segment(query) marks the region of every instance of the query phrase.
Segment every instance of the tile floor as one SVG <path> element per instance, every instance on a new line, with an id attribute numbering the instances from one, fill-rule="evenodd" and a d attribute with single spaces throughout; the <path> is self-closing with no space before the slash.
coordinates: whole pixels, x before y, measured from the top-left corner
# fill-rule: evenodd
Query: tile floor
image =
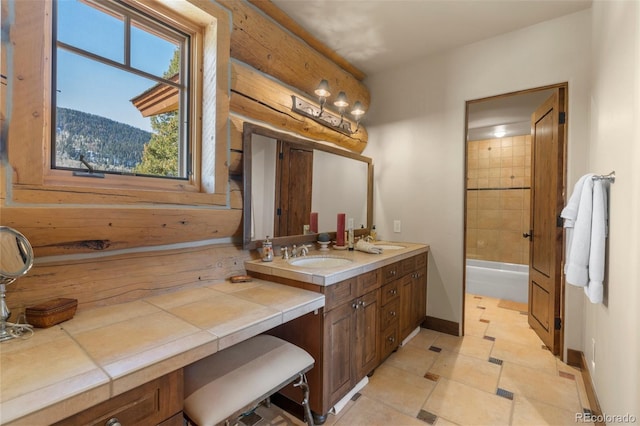
<path id="1" fill-rule="evenodd" d="M 456 337 L 424 329 L 406 345 L 395 352 L 378 367 L 367 385 L 336 415 L 329 415 L 326 426 L 379 425 L 498 425 L 576 425 L 576 414 L 590 409 L 580 372 L 557 359 L 548 351 L 527 323 L 527 315 L 511 307 L 503 308 L 500 300 L 467 294 L 465 337 Z M 256 425 L 303 425 L 300 421 L 272 406 L 270 410 L 261 407 L 258 412 L 265 418 Z"/>

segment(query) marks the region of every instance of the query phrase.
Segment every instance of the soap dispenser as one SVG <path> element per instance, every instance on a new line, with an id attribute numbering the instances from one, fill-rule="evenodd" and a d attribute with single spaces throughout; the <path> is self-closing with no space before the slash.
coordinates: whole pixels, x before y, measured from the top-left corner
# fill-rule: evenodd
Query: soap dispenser
<path id="1" fill-rule="evenodd" d="M 264 241 L 263 240 L 262 247 L 262 261 L 265 262 L 269 262 L 273 261 L 273 248 L 272 243 L 269 239 L 268 235 Z"/>

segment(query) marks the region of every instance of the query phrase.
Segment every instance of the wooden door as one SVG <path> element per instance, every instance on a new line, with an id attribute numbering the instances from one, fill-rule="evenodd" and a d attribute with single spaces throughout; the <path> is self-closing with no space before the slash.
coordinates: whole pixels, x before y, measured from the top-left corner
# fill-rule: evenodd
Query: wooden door
<path id="1" fill-rule="evenodd" d="M 529 233 L 530 245 L 529 274 L 529 310 L 528 321 L 530 325 L 554 354 L 560 354 L 562 342 L 562 312 L 561 308 L 562 286 L 562 273 L 561 269 L 563 236 L 562 225 L 558 219 L 564 204 L 563 194 L 564 172 L 565 120 L 564 105 L 565 88 L 559 88 L 532 114 L 532 171 L 531 194 L 531 229 Z"/>
<path id="2" fill-rule="evenodd" d="M 304 148 L 287 142 L 279 141 L 278 165 L 276 175 L 276 183 L 274 237 L 303 234 L 303 226 L 309 223 L 311 209 L 313 172 L 313 150 Z"/>

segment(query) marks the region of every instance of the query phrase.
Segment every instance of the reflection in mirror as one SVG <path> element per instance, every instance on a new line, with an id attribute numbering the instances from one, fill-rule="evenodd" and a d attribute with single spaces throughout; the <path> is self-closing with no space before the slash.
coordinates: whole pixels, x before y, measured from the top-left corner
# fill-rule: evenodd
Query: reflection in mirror
<path id="1" fill-rule="evenodd" d="M 33 264 L 33 253 L 31 245 L 24 235 L 9 227 L 4 226 L 0 226 L 0 341 L 10 340 L 21 335 L 25 327 L 18 325 L 11 325 L 6 323 L 11 314 L 5 300 L 6 285 L 10 284 L 18 278 L 24 275 L 29 271 Z"/>
<path id="2" fill-rule="evenodd" d="M 347 219 L 352 218 L 355 227 L 368 226 L 367 217 L 367 192 L 363 189 L 367 188 L 368 168 L 367 163 L 321 151 L 314 151 L 312 198 L 312 211 L 318 212 L 318 232 L 336 232 L 337 213 L 345 213 Z"/>
<path id="3" fill-rule="evenodd" d="M 304 225 L 309 224 L 310 212 L 318 212 L 318 232 L 335 233 L 337 226 L 337 213 L 345 213 L 347 218 L 352 218 L 356 229 L 363 225 L 367 230 L 371 227 L 373 166 L 371 159 L 339 148 L 301 139 L 250 124 L 244 124 L 244 248 L 256 248 L 267 236 L 274 237 L 274 245 L 315 241 L 317 234 L 304 235 Z"/>

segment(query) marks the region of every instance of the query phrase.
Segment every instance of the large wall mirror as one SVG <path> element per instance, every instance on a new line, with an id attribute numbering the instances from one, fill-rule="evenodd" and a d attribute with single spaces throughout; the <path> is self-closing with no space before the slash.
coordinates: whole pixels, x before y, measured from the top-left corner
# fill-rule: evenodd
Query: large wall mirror
<path id="1" fill-rule="evenodd" d="M 310 212 L 318 213 L 318 232 L 327 232 L 334 240 L 337 227 L 337 214 L 344 213 L 347 219 L 352 219 L 357 234 L 368 232 L 372 224 L 373 194 L 373 165 L 371 159 L 342 149 L 303 139 L 245 122 L 243 130 L 243 159 L 244 187 L 243 226 L 243 248 L 250 249 L 260 247 L 262 241 L 268 236 L 273 239 L 275 245 L 281 245 L 315 241 L 318 233 L 304 233 L 304 225 L 310 224 Z"/>

